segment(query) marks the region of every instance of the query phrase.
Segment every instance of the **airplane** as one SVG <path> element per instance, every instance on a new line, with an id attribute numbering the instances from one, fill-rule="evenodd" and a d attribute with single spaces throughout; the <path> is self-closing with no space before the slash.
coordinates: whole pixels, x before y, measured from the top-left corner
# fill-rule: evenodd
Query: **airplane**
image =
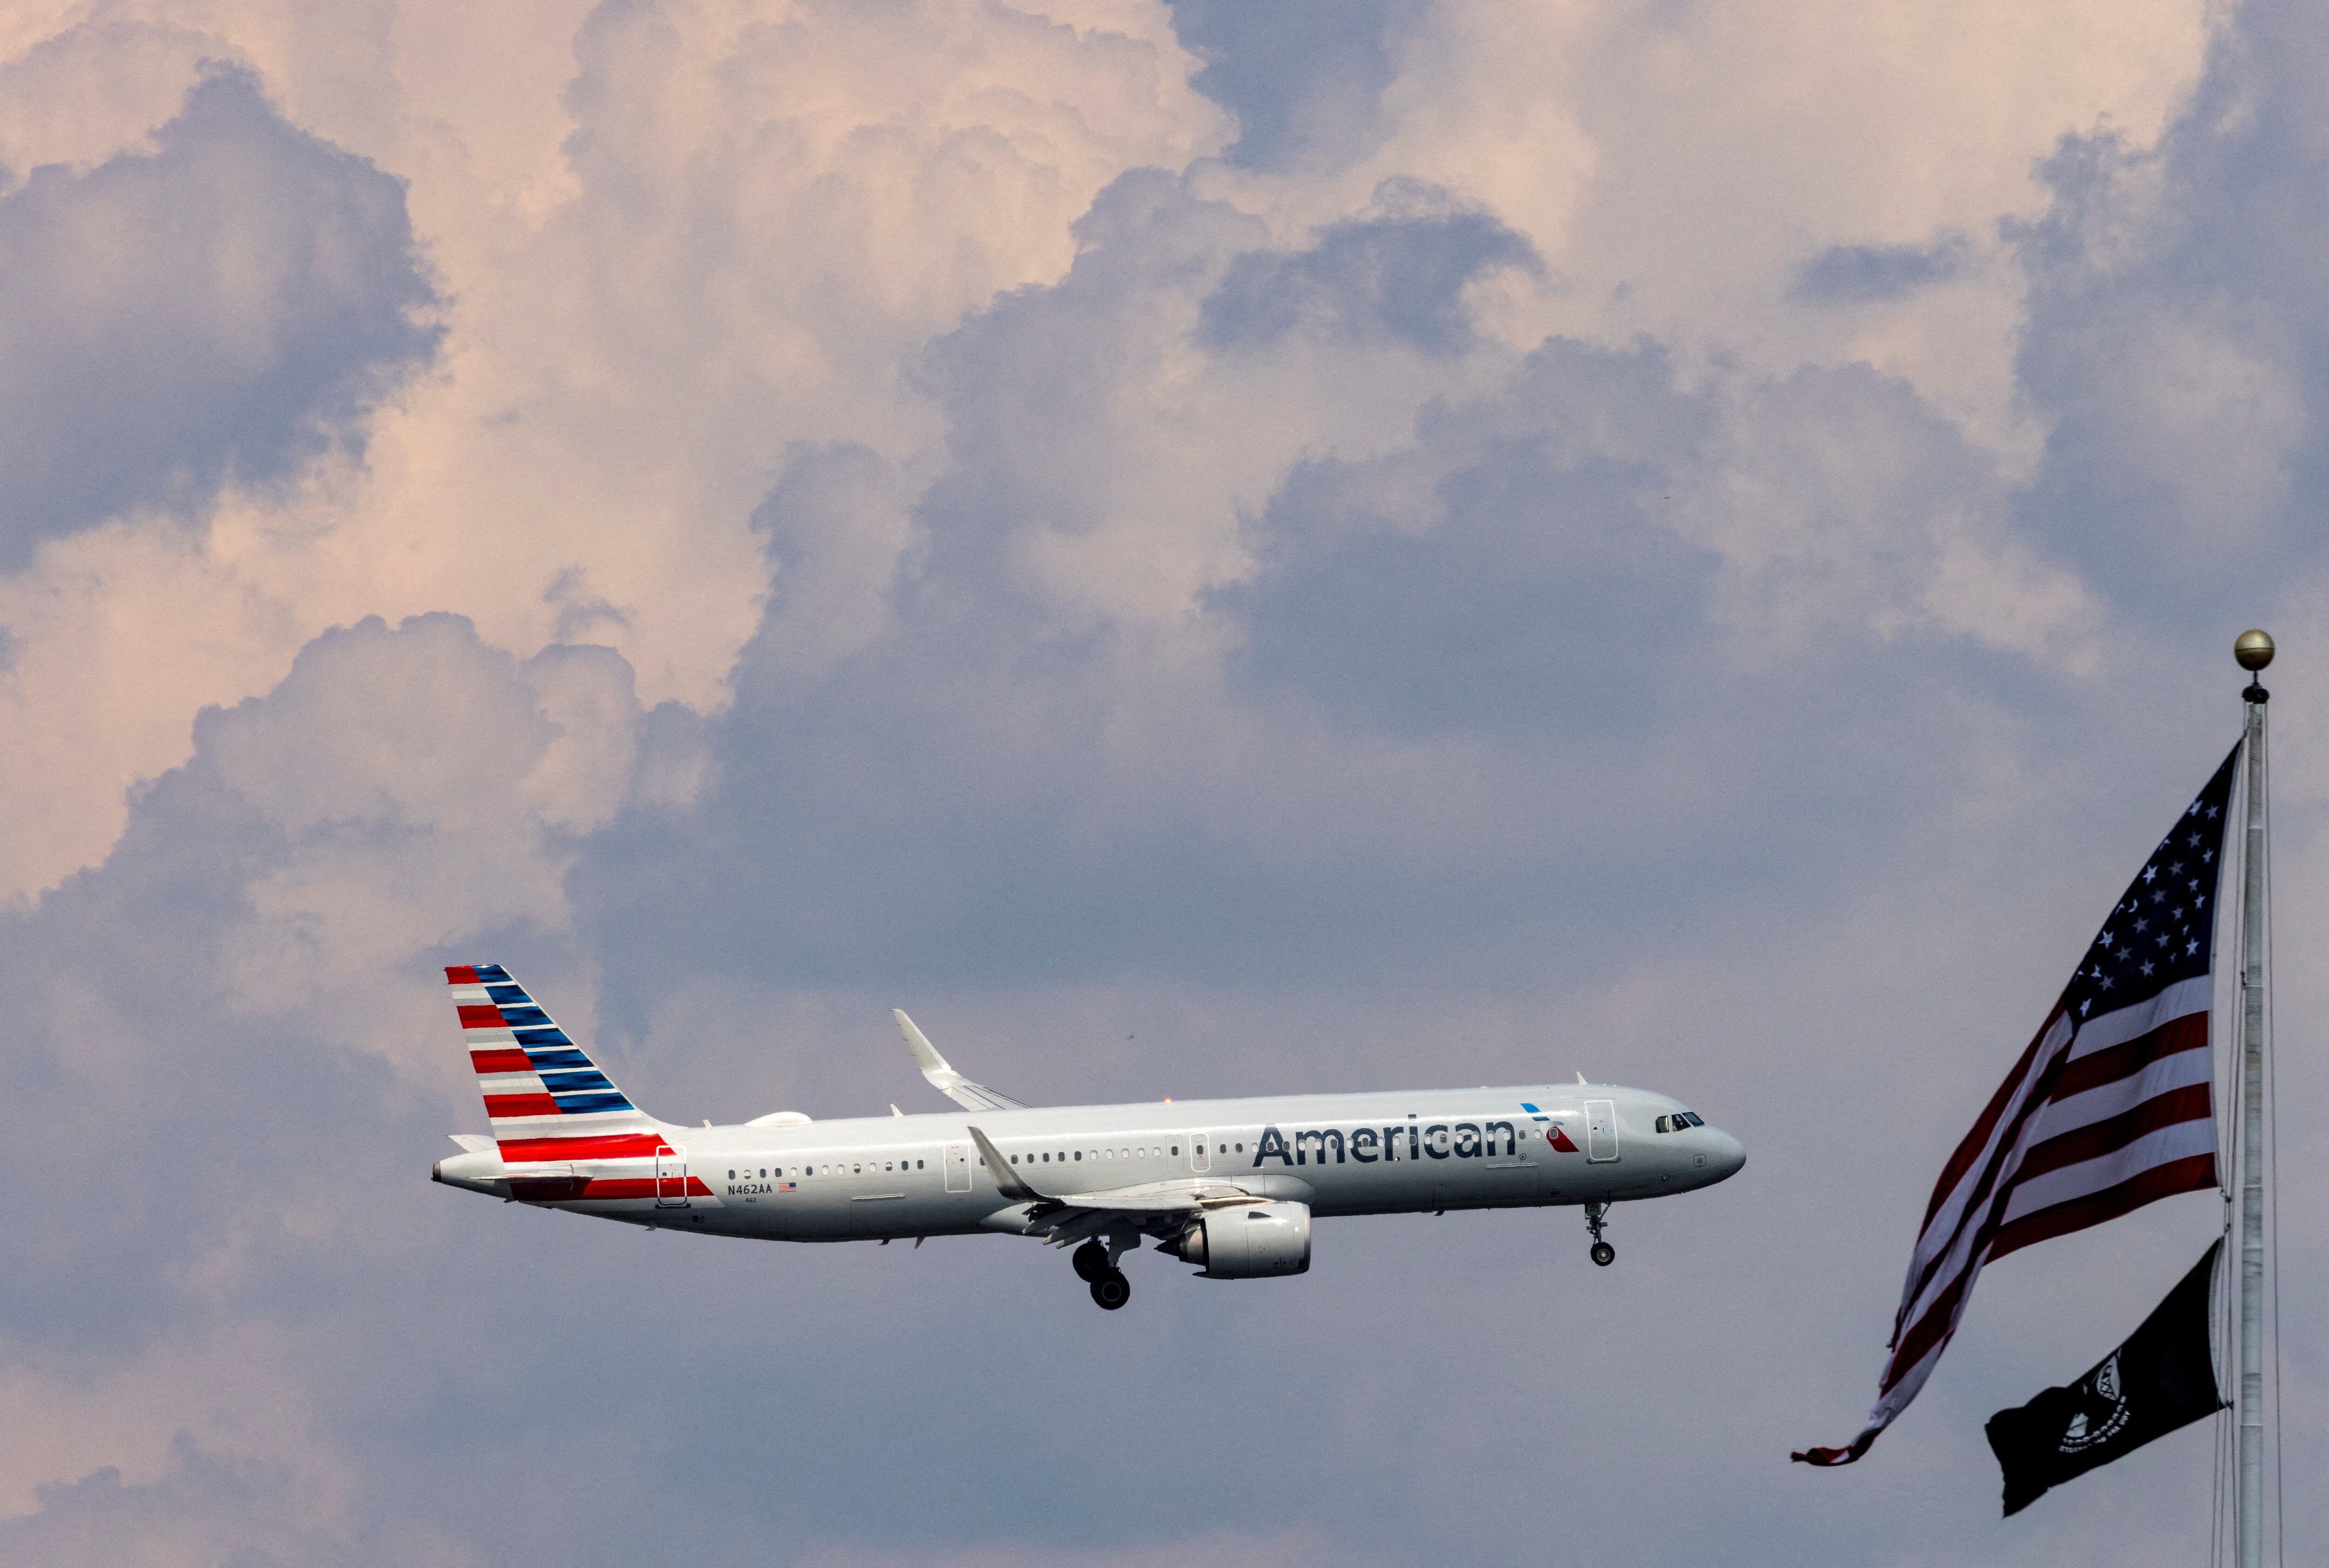
<path id="1" fill-rule="evenodd" d="M 476 963 L 445 969 L 493 1135 L 450 1134 L 464 1151 L 433 1165 L 433 1180 L 510 1201 L 685 1233 L 806 1242 L 879 1241 L 996 1233 L 1033 1237 L 1064 1249 L 1101 1309 L 1122 1309 L 1131 1291 L 1119 1262 L 1146 1238 L 1210 1279 L 1275 1278 L 1308 1272 L 1313 1218 L 1493 1207 L 1582 1207 L 1597 1265 L 1617 1255 L 1603 1234 L 1610 1204 L 1691 1191 L 1729 1178 L 1745 1164 L 1743 1146 L 1669 1096 L 1579 1079 L 1572 1084 L 1033 1108 L 969 1080 L 952 1067 L 902 1010 L 893 1015 L 922 1076 L 961 1113 L 822 1121 L 786 1111 L 725 1126 L 680 1127 L 643 1113 L 501 964 Z"/>

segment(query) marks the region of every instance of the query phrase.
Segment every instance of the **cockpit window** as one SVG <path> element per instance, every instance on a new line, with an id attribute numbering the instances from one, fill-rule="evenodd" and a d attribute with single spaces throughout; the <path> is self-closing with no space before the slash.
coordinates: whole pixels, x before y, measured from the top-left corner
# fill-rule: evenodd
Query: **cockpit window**
<path id="1" fill-rule="evenodd" d="M 1684 1111 L 1667 1116 L 1660 1116 L 1655 1120 L 1655 1128 L 1657 1132 L 1678 1131 L 1690 1127 L 1704 1125 L 1703 1120 L 1697 1113 Z"/>

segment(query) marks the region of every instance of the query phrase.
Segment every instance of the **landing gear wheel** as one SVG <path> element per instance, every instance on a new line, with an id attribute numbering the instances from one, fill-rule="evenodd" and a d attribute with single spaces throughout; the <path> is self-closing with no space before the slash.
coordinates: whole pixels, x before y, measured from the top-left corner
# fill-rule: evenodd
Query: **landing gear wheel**
<path id="1" fill-rule="evenodd" d="M 1110 1267 L 1107 1249 L 1096 1240 L 1080 1246 L 1071 1256 L 1071 1263 L 1079 1278 L 1089 1283 L 1096 1283 Z"/>
<path id="2" fill-rule="evenodd" d="M 1130 1292 L 1128 1281 L 1121 1272 L 1111 1268 L 1091 1282 L 1090 1292 L 1094 1302 L 1103 1309 L 1111 1311 L 1121 1309 L 1128 1300 Z"/>
<path id="3" fill-rule="evenodd" d="M 1584 1215 L 1592 1241 L 1589 1254 L 1596 1264 L 1606 1267 L 1614 1262 L 1616 1254 L 1614 1247 L 1602 1239 L 1608 1205 L 1605 1202 L 1589 1202 L 1584 1207 Z"/>

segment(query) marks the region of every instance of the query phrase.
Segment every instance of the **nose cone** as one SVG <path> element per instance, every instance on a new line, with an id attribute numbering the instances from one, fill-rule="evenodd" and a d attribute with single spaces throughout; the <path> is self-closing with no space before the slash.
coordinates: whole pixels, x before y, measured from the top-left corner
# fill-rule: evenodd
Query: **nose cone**
<path id="1" fill-rule="evenodd" d="M 1716 1129 L 1709 1129 L 1715 1140 L 1715 1148 L 1711 1157 L 1711 1168 L 1717 1171 L 1712 1179 L 1717 1181 L 1726 1179 L 1739 1171 L 1746 1162 L 1746 1154 L 1742 1144 L 1732 1135 Z"/>

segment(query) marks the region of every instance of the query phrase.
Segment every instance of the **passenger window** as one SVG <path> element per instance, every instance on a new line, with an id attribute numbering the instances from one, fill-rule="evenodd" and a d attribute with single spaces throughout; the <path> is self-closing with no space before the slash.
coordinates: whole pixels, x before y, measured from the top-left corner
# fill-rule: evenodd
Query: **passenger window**
<path id="1" fill-rule="evenodd" d="M 1175 1145 L 1171 1147 L 1171 1153 L 1173 1157 L 1177 1157 L 1179 1153 L 1179 1146 Z"/>
<path id="2" fill-rule="evenodd" d="M 1242 1153 L 1242 1141 L 1236 1143 L 1236 1151 Z"/>
<path id="3" fill-rule="evenodd" d="M 1075 1151 L 1074 1157 L 1076 1160 L 1080 1161 L 1082 1155 L 1082 1151 Z"/>

